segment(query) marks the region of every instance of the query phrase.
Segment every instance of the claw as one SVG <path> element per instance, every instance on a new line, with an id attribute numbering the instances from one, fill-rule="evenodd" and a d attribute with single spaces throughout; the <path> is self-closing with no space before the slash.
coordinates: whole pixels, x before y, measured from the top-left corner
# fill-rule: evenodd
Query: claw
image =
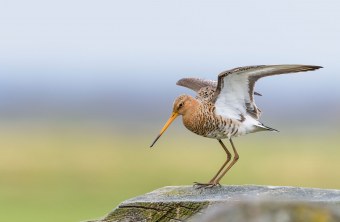
<path id="1" fill-rule="evenodd" d="M 208 183 L 204 183 L 194 182 L 193 188 L 194 187 L 196 189 L 200 189 L 204 188 L 204 189 L 208 188 L 212 188 L 217 186 L 221 187 L 220 183 L 216 183 L 216 182 L 211 181 Z"/>

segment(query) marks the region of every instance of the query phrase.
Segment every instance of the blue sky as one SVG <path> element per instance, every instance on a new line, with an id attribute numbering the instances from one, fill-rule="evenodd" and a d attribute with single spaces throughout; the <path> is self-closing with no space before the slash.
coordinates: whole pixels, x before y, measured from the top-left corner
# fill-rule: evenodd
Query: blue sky
<path id="1" fill-rule="evenodd" d="M 19 98 L 25 99 L 27 95 L 46 97 L 46 100 L 67 100 L 71 98 L 83 100 L 92 96 L 107 94 L 117 98 L 114 102 L 118 103 L 123 95 L 132 103 L 143 95 L 151 100 L 171 105 L 173 99 L 176 95 L 187 91 L 174 85 L 178 79 L 187 76 L 196 76 L 213 79 L 223 70 L 243 65 L 297 63 L 321 65 L 326 68 L 318 73 L 276 77 L 261 81 L 258 86 L 260 91 L 280 99 L 289 98 L 287 105 L 300 104 L 302 100 L 312 103 L 310 99 L 320 101 L 325 97 L 334 107 L 340 97 L 339 82 L 340 35 L 339 16 L 340 3 L 334 0 L 316 1 L 271 1 L 267 0 L 253 1 L 195 1 L 191 0 L 155 1 L 77 1 L 34 1 L 12 0 L 0 2 L 0 91 L 2 100 L 14 101 Z M 292 93 L 287 93 L 287 87 Z"/>

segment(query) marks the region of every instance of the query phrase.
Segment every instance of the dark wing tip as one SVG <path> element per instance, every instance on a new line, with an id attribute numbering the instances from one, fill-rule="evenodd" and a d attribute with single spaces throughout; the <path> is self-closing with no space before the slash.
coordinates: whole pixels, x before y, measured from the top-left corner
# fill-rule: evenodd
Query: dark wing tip
<path id="1" fill-rule="evenodd" d="M 183 78 L 179 80 L 175 83 L 177 84 L 175 85 L 184 86 L 186 81 L 187 81 L 187 78 Z"/>
<path id="2" fill-rule="evenodd" d="M 207 86 L 216 87 L 216 83 L 214 81 L 198 78 L 193 77 L 189 78 L 183 78 L 177 81 L 176 84 L 180 86 L 182 86 L 193 90 L 197 92 L 202 88 Z"/>
<path id="3" fill-rule="evenodd" d="M 306 66 L 308 67 L 312 70 L 320 69 L 321 68 L 325 68 L 323 66 L 311 65 Z"/>
<path id="4" fill-rule="evenodd" d="M 291 72 L 298 72 L 313 71 L 324 67 L 321 66 L 313 65 L 297 65 L 297 67 L 292 69 Z"/>
<path id="5" fill-rule="evenodd" d="M 193 90 L 197 92 L 198 91 L 200 87 L 198 86 L 197 85 L 194 80 L 197 78 L 183 78 L 179 80 L 176 83 L 176 85 L 188 88 Z"/>

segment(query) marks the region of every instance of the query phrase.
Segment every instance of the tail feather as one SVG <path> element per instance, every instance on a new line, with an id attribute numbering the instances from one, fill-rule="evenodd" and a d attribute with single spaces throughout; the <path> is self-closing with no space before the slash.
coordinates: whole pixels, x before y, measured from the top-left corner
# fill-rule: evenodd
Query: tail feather
<path id="1" fill-rule="evenodd" d="M 272 131 L 278 132 L 280 131 L 273 128 L 266 126 L 261 123 L 262 124 L 257 126 L 261 128 L 263 128 L 261 129 Z"/>

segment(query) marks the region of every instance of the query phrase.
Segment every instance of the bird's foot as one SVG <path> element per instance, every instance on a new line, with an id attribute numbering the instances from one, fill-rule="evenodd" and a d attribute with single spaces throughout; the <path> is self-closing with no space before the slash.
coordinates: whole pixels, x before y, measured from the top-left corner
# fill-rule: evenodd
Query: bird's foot
<path id="1" fill-rule="evenodd" d="M 220 183 L 213 181 L 208 182 L 210 183 L 204 183 L 194 182 L 193 188 L 194 187 L 196 189 L 200 189 L 204 188 L 204 189 L 208 188 L 212 188 L 217 186 L 221 187 Z"/>

